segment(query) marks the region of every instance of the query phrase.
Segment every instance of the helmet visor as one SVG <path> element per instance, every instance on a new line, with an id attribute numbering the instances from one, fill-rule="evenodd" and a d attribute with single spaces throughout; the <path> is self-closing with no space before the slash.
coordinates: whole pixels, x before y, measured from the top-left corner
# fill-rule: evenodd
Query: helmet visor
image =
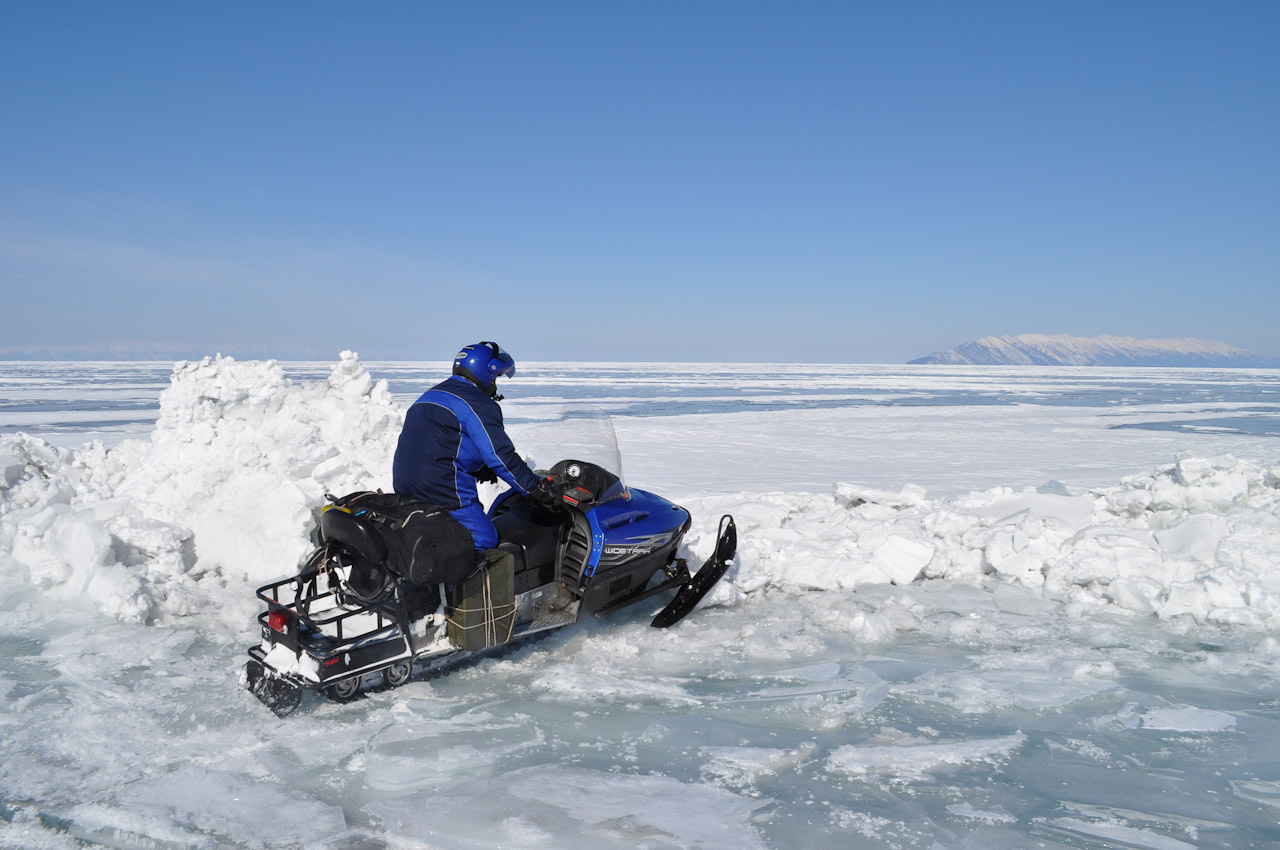
<path id="1" fill-rule="evenodd" d="M 515 360 L 496 343 L 488 342 L 484 344 L 489 346 L 494 355 L 489 364 L 489 371 L 495 376 L 513 377 L 516 373 Z"/>
<path id="2" fill-rule="evenodd" d="M 494 362 L 497 367 L 497 374 L 503 376 L 510 378 L 514 377 L 516 373 L 516 367 L 513 358 L 505 352 L 501 352 Z"/>

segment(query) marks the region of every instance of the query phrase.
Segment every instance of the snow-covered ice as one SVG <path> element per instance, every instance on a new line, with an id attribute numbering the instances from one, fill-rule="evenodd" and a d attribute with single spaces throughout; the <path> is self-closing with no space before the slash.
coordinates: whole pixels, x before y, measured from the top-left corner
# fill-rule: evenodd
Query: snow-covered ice
<path id="1" fill-rule="evenodd" d="M 0 422 L 0 846 L 313 847 L 921 847 L 1267 847 L 1280 845 L 1280 461 L 1280 373 L 1260 371 L 872 368 L 533 365 L 511 383 L 505 407 L 514 437 L 565 401 L 592 401 L 614 412 L 629 483 L 678 499 L 695 515 L 686 554 L 705 559 L 722 512 L 736 516 L 741 544 L 736 565 L 693 616 L 670 631 L 648 629 L 649 608 L 589 622 L 455 672 L 343 705 L 311 700 L 282 722 L 234 685 L 245 645 L 256 640 L 254 587 L 291 571 L 305 554 L 324 493 L 387 486 L 404 406 L 438 366 L 363 363 L 346 353 L 334 364 L 304 366 L 214 358 L 178 365 L 151 402 L 156 367 L 48 367 L 59 382 L 41 389 L 39 367 L 6 365 L 0 392 L 20 401 L 20 418 Z M 83 400 L 120 405 L 90 423 Z M 1181 427 L 1217 417 L 1234 424 L 1210 431 Z"/>

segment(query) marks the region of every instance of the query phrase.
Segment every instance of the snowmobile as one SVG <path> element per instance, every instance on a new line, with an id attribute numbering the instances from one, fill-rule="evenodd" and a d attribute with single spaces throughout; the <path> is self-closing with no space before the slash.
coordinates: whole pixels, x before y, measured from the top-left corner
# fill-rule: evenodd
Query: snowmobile
<path id="1" fill-rule="evenodd" d="M 541 474 L 556 484 L 553 504 L 508 490 L 495 497 L 487 512 L 498 530 L 507 571 L 497 576 L 482 562 L 462 581 L 426 585 L 396 564 L 398 549 L 385 543 L 405 521 L 406 510 L 380 512 L 376 506 L 388 504 L 383 494 L 358 494 L 334 500 L 319 516 L 318 546 L 297 575 L 259 587 L 261 642 L 252 646 L 239 683 L 282 718 L 295 710 L 309 690 L 343 703 L 372 688 L 395 688 L 418 676 L 432 675 L 520 640 L 618 610 L 673 590 L 676 594 L 652 620 L 652 627 L 669 628 L 688 615 L 731 565 L 737 548 L 733 517 L 722 517 L 712 555 L 694 574 L 678 552 L 692 519 L 687 510 L 655 494 L 624 485 L 613 427 L 602 410 L 576 408 L 556 422 L 521 431 L 518 446 L 543 446 L 536 456 L 560 458 Z M 411 516 L 429 515 L 433 505 L 408 505 Z"/>

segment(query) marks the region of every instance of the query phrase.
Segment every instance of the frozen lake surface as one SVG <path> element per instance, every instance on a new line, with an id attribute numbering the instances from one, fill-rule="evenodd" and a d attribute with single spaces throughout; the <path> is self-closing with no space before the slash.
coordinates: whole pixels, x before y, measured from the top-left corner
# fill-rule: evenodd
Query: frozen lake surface
<path id="1" fill-rule="evenodd" d="M 0 364 L 0 847 L 663 848 L 1264 848 L 1280 846 L 1280 379 L 1275 371 L 632 364 L 523 364 L 503 403 L 514 436 L 567 400 L 595 403 L 614 415 L 629 483 L 677 499 L 695 515 L 687 554 L 704 559 L 721 512 L 739 518 L 740 562 L 703 608 L 667 632 L 646 625 L 659 602 L 571 628 L 454 671 L 343 705 L 310 698 L 295 715 L 280 721 L 235 685 L 245 646 L 255 641 L 253 586 L 291 572 L 305 548 L 309 508 L 328 487 L 385 486 L 400 412 L 445 369 L 444 364 L 204 364 L 172 378 L 172 364 Z"/>

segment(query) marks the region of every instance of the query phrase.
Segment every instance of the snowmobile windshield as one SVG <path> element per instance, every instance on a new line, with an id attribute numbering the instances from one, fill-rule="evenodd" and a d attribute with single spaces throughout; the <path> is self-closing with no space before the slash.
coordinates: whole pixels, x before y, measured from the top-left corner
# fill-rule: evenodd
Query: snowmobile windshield
<path id="1" fill-rule="evenodd" d="M 530 466 L 543 475 L 560 466 L 557 472 L 564 475 L 568 469 L 572 478 L 573 464 L 563 463 L 569 461 L 597 467 L 605 473 L 595 503 L 600 504 L 618 499 L 631 499 L 623 478 L 621 457 L 612 423 L 607 413 L 600 408 L 578 404 L 564 407 L 553 420 L 528 426 L 512 435 L 513 442 Z"/>

